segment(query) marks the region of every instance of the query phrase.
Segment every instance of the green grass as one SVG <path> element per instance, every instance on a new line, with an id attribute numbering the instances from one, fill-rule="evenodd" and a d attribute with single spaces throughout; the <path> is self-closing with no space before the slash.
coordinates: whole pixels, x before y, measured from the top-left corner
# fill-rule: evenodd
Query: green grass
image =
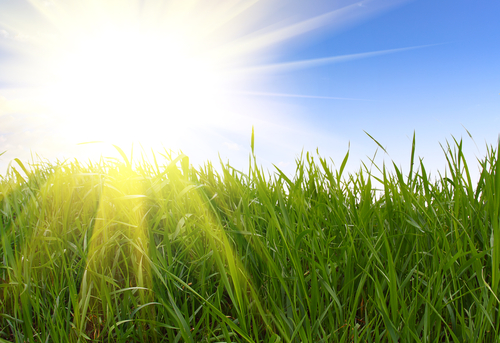
<path id="1" fill-rule="evenodd" d="M 480 164 L 479 182 L 472 182 L 460 141 L 444 148 L 448 169 L 432 179 L 421 160 L 414 159 L 414 146 L 408 160 L 413 167 L 406 176 L 395 166 L 370 166 L 362 165 L 358 173 L 346 174 L 344 170 L 349 154 L 336 170 L 323 158 L 306 154 L 297 160 L 294 179 L 288 178 L 279 170 L 269 175 L 257 167 L 253 156 L 248 172 L 242 173 L 225 164 L 215 168 L 209 163 L 195 170 L 184 155 L 157 154 L 153 161 L 132 161 L 120 150 L 123 160 L 103 159 L 97 162 L 34 163 L 28 167 L 16 159 L 6 176 L 0 180 L 0 342 L 500 342 L 499 300 L 500 262 L 500 147 L 490 147 Z"/>

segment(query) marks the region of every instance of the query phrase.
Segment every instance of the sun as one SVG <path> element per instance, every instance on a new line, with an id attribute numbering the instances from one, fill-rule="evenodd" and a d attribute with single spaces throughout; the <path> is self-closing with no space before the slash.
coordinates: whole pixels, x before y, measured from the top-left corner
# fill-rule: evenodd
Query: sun
<path id="1" fill-rule="evenodd" d="M 99 141 L 125 147 L 134 142 L 157 150 L 165 147 L 175 150 L 188 146 L 196 147 L 205 144 L 203 136 L 215 140 L 221 137 L 221 129 L 230 132 L 241 123 L 240 106 L 231 94 L 248 85 L 246 74 L 240 72 L 252 59 L 246 40 L 252 41 L 253 52 L 259 37 L 251 34 L 254 14 L 248 12 L 258 1 L 241 1 L 223 0 L 212 3 L 200 0 L 187 1 L 129 0 L 118 1 L 30 0 L 30 6 L 19 8 L 18 13 L 12 9 L 11 23 L 0 14 L 0 32 L 15 37 L 13 28 L 4 29 L 2 20 L 13 27 L 19 27 L 23 39 L 8 47 L 18 56 L 6 70 L 9 78 L 19 84 L 25 83 L 36 94 L 37 106 L 48 119 L 46 125 L 57 139 L 69 145 L 92 141 Z M 25 12 L 28 7 L 32 7 L 31 13 Z"/>
<path id="2" fill-rule="evenodd" d="M 29 99 L 33 98 L 39 111 L 36 115 L 45 118 L 41 130 L 68 146 L 83 142 L 102 141 L 121 146 L 137 141 L 144 146 L 172 148 L 210 146 L 207 141 L 229 143 L 247 127 L 259 122 L 267 126 L 270 118 L 279 118 L 274 109 L 280 101 L 270 99 L 284 94 L 266 91 L 275 86 L 274 74 L 318 64 L 314 61 L 275 63 L 286 51 L 281 51 L 287 42 L 300 37 L 306 41 L 308 34 L 336 18 L 336 10 L 314 17 L 299 0 L 288 7 L 281 1 L 237 0 L 104 0 L 100 1 L 60 0 L 30 0 L 26 1 L 7 1 L 0 16 L 0 47 L 13 55 L 1 64 L 1 80 L 29 89 Z M 269 98 L 259 100 L 254 97 L 263 95 Z M 275 119 L 276 125 L 281 126 L 281 119 Z"/>
<path id="3" fill-rule="evenodd" d="M 222 75 L 215 62 L 198 49 L 195 39 L 186 35 L 180 35 L 176 33 L 154 32 L 128 26 L 116 28 L 107 28 L 79 37 L 77 41 L 62 47 L 59 56 L 52 61 L 53 81 L 47 89 L 46 98 L 53 110 L 63 117 L 67 112 L 72 114 L 66 117 L 73 129 L 72 133 L 86 137 L 94 136 L 100 140 L 103 136 L 118 143 L 132 138 L 142 141 L 159 128 L 172 133 L 187 125 L 198 124 L 202 125 L 204 120 L 217 121 L 223 106 L 223 100 L 220 93 Z"/>

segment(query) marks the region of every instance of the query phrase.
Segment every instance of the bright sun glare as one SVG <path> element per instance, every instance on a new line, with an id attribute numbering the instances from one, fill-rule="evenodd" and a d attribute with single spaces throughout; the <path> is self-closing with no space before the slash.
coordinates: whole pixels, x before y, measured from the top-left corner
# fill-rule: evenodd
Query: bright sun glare
<path id="1" fill-rule="evenodd" d="M 371 6 L 361 6 L 356 2 L 346 5 L 318 0 L 311 3 L 300 0 L 119 0 L 4 0 L 0 17 L 0 42 L 2 49 L 12 54 L 2 62 L 2 81 L 24 87 L 31 106 L 41 110 L 32 111 L 54 136 L 54 144 L 69 144 L 92 141 L 104 141 L 122 146 L 138 141 L 144 146 L 162 145 L 173 149 L 190 142 L 199 147 L 210 135 L 219 137 L 258 120 L 269 125 L 273 100 L 256 101 L 253 95 L 305 97 L 291 94 L 265 93 L 272 83 L 266 78 L 273 73 L 311 67 L 335 59 L 324 58 L 276 63 L 286 42 L 288 48 L 303 42 L 310 44 L 309 39 L 321 29 L 326 33 L 387 8 L 384 1 L 365 1 Z M 48 120 L 41 118 L 47 114 Z"/>
<path id="2" fill-rule="evenodd" d="M 72 44 L 53 64 L 55 81 L 48 89 L 47 97 L 53 110 L 61 114 L 72 113 L 73 125 L 83 137 L 88 136 L 89 132 L 105 133 L 115 141 L 130 140 L 131 135 L 138 140 L 143 140 L 158 128 L 177 128 L 192 124 L 203 124 L 204 120 L 218 121 L 223 103 L 220 93 L 220 76 L 213 61 L 202 55 L 195 55 L 196 46 L 189 46 L 194 42 L 185 36 L 163 35 L 122 28 L 101 30 L 98 35 L 87 36 Z"/>

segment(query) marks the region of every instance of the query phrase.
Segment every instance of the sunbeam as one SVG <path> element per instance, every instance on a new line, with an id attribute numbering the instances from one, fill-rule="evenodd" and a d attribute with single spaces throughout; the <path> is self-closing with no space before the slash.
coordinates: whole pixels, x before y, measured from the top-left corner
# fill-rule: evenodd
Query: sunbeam
<path id="1" fill-rule="evenodd" d="M 36 99 L 35 108 L 53 118 L 52 133 L 68 143 L 99 140 L 125 145 L 135 141 L 147 145 L 153 140 L 173 147 L 176 142 L 200 139 L 200 132 L 210 128 L 223 127 L 231 132 L 243 112 L 252 112 L 248 105 L 236 104 L 230 97 L 231 90 L 251 88 L 256 75 L 261 81 L 278 71 L 286 71 L 398 51 L 394 50 L 276 64 L 279 49 L 286 42 L 291 48 L 310 43 L 313 31 L 316 37 L 342 29 L 405 1 L 363 1 L 352 3 L 327 4 L 319 1 L 307 6 L 297 1 L 285 4 L 280 1 L 220 1 L 209 4 L 194 0 L 189 2 L 128 0 L 118 3 L 111 1 L 49 1 L 33 0 L 22 4 L 9 1 L 2 5 L 7 9 L 0 13 L 0 47 L 10 53 L 0 67 L 3 82 L 15 84 L 20 88 L 30 89 L 32 99 Z M 333 95 L 322 99 L 337 99 Z"/>

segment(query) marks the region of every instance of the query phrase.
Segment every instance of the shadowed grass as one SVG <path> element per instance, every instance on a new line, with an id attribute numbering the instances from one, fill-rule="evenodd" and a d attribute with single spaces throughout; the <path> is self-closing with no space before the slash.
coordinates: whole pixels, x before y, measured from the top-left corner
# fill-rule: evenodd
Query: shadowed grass
<path id="1" fill-rule="evenodd" d="M 253 158 L 247 175 L 223 163 L 217 170 L 209 163 L 195 170 L 183 154 L 175 158 L 168 153 L 155 156 L 152 164 L 144 159 L 134 165 L 120 149 L 124 162 L 110 159 L 84 164 L 77 161 L 58 164 L 41 163 L 26 167 L 18 159 L 0 183 L 0 342 L 430 342 L 497 342 L 500 334 L 499 302 L 500 260 L 500 147 L 489 147 L 485 158 L 479 164 L 481 171 L 478 182 L 473 184 L 460 142 L 443 147 L 449 167 L 433 181 L 421 160 L 415 160 L 414 145 L 410 156 L 411 170 L 407 176 L 394 164 L 389 172 L 387 166 L 363 166 L 358 173 L 344 174 L 348 153 L 335 171 L 325 159 L 308 154 L 298 159 L 293 180 L 277 169 L 274 175 L 263 174 Z"/>

